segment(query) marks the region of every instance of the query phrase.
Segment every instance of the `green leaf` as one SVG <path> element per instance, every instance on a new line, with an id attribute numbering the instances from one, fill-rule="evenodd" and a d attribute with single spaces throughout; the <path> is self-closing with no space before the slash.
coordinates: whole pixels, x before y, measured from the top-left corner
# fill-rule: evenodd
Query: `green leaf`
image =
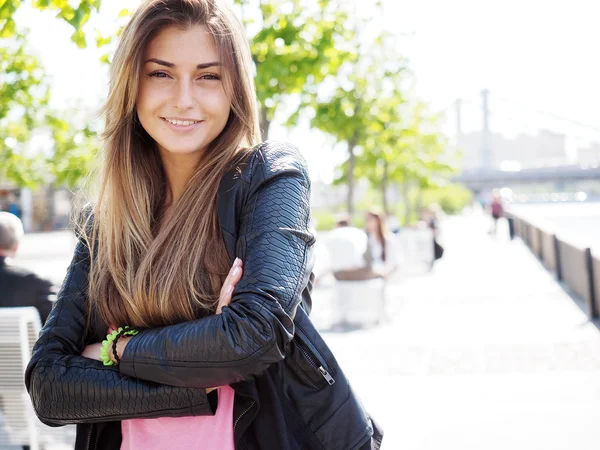
<path id="1" fill-rule="evenodd" d="M 71 36 L 71 40 L 75 43 L 76 43 L 79 48 L 85 48 L 86 44 L 85 35 L 82 30 L 78 30 Z"/>
<path id="2" fill-rule="evenodd" d="M 99 48 L 107 45 L 111 43 L 113 39 L 114 38 L 110 36 L 106 37 L 102 36 L 99 31 L 97 31 L 96 40 L 96 44 L 97 48 Z"/>
<path id="3" fill-rule="evenodd" d="M 16 25 L 15 21 L 11 18 L 9 18 L 4 24 L 4 25 L 0 31 L 0 38 L 9 38 L 13 37 L 16 33 Z"/>

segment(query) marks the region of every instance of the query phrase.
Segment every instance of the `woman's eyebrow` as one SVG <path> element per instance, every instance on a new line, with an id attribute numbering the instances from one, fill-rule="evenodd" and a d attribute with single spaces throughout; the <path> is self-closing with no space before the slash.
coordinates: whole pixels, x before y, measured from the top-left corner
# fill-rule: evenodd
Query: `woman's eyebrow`
<path id="1" fill-rule="evenodd" d="M 145 61 L 145 64 L 151 62 L 171 68 L 173 68 L 177 66 L 173 63 L 169 62 L 159 59 L 155 58 L 152 58 Z M 196 68 L 199 69 L 204 69 L 215 66 L 221 66 L 221 63 L 217 61 L 213 61 L 213 62 L 202 63 L 197 65 Z"/>
<path id="2" fill-rule="evenodd" d="M 144 64 L 151 62 L 161 65 L 171 68 L 175 68 L 175 64 L 162 60 L 154 58 L 152 58 L 147 60 L 146 60 Z"/>

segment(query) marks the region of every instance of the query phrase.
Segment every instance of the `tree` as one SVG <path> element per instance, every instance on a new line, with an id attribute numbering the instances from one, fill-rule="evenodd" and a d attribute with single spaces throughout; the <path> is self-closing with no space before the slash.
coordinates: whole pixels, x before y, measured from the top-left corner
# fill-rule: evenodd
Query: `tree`
<path id="1" fill-rule="evenodd" d="M 257 11 L 253 0 L 237 0 L 245 26 L 249 33 L 252 58 L 256 68 L 255 80 L 260 107 L 260 124 L 264 140 L 268 138 L 271 123 L 279 109 L 295 95 L 300 96 L 304 93 L 311 90 L 328 76 L 336 74 L 343 63 L 352 56 L 352 48 L 351 43 L 353 36 L 346 26 L 348 19 L 343 0 L 261 0 Z M 293 114 L 292 122 L 298 116 Z M 251 32 L 258 27 L 256 34 Z"/>
<path id="2" fill-rule="evenodd" d="M 0 48 L 0 82 L 0 140 L 0 173 L 20 185 L 36 185 L 44 179 L 43 155 L 32 155 L 26 145 L 30 140 L 32 132 L 36 125 L 43 117 L 43 113 L 47 106 L 49 97 L 49 91 L 43 80 L 43 70 L 37 59 L 27 54 L 24 49 L 26 35 L 18 34 Z"/>
<path id="3" fill-rule="evenodd" d="M 429 114 L 424 104 L 415 100 L 398 102 L 391 99 L 383 104 L 377 120 L 384 120 L 380 124 L 381 129 L 376 136 L 371 136 L 367 141 L 364 152 L 357 164 L 357 174 L 368 179 L 373 187 L 380 189 L 385 212 L 389 213 L 389 203 L 387 197 L 387 189 L 392 183 L 403 187 L 405 222 L 408 222 L 414 209 L 411 200 L 411 192 L 416 188 L 418 200 L 423 190 L 442 186 L 453 172 L 453 166 L 446 160 L 445 153 L 447 145 L 446 139 L 439 129 L 437 116 Z"/>
<path id="4" fill-rule="evenodd" d="M 51 131 L 54 145 L 52 159 L 47 163 L 52 169 L 52 175 L 57 185 L 66 185 L 74 188 L 80 180 L 85 178 L 93 168 L 95 157 L 100 147 L 100 143 L 97 130 L 93 128 L 93 123 L 86 121 L 80 124 L 76 124 L 69 118 L 56 115 L 48 118 L 48 125 Z"/>
<path id="5" fill-rule="evenodd" d="M 101 0 L 79 0 L 79 4 L 77 8 L 73 7 L 68 0 L 33 0 L 32 6 L 40 10 L 44 10 L 56 12 L 56 17 L 70 24 L 75 29 L 71 38 L 81 49 L 86 46 L 85 35 L 83 29 L 84 25 L 88 22 L 93 12 L 98 11 L 101 4 Z M 9 38 L 17 35 L 17 25 L 14 19 L 14 14 L 23 3 L 22 0 L 4 0 L 0 5 L 0 38 Z"/>
<path id="6" fill-rule="evenodd" d="M 313 91 L 307 103 L 313 108 L 312 126 L 335 137 L 338 142 L 345 142 L 347 146 L 348 158 L 342 166 L 342 175 L 336 179 L 337 183 L 346 183 L 348 187 L 346 203 L 348 214 L 352 217 L 354 213 L 354 185 L 356 176 L 364 176 L 356 172 L 357 160 L 357 150 L 366 158 L 370 157 L 369 153 L 376 150 L 380 135 L 395 118 L 393 106 L 404 102 L 401 88 L 406 69 L 404 60 L 390 49 L 387 35 L 383 34 L 377 37 L 374 42 L 346 63 L 336 78 L 337 87 L 332 93 Z"/>
<path id="7" fill-rule="evenodd" d="M 13 15 L 23 3 L 19 0 L 0 0 L 0 37 L 2 41 L 0 48 L 0 128 L 0 173 L 20 186 L 34 187 L 42 183 L 54 181 L 74 185 L 81 174 L 81 152 L 93 148 L 93 136 L 95 132 L 90 129 L 79 130 L 71 127 L 66 117 L 59 119 L 56 113 L 50 111 L 48 105 L 50 90 L 44 79 L 44 70 L 37 59 L 28 53 L 26 46 L 26 32 L 19 32 Z M 33 6 L 38 9 L 56 12 L 56 17 L 70 24 L 74 30 L 71 39 L 80 47 L 86 47 L 84 28 L 92 13 L 100 7 L 100 0 L 81 0 L 76 9 L 66 0 L 33 0 Z M 49 135 L 54 143 L 48 154 L 34 148 L 31 139 L 34 132 Z M 77 145 L 86 141 L 83 150 Z M 69 138 L 75 140 L 68 143 Z"/>

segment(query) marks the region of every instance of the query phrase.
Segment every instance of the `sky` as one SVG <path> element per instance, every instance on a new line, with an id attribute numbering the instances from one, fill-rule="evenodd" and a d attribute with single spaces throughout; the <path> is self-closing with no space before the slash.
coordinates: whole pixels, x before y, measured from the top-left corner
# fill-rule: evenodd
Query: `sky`
<path id="1" fill-rule="evenodd" d="M 490 90 L 491 129 L 508 135 L 523 132 L 534 133 L 541 127 L 568 134 L 572 142 L 581 143 L 600 138 L 600 60 L 597 56 L 600 37 L 596 2 L 589 0 L 411 0 L 384 0 L 383 13 L 372 22 L 396 34 L 398 51 L 408 59 L 410 69 L 415 73 L 417 93 L 436 111 L 448 111 L 445 130 L 450 134 L 455 132 L 454 100 L 460 97 L 465 101 L 462 113 L 463 131 L 479 130 L 481 126 L 481 90 Z M 71 31 L 69 26 L 52 19 L 52 15 L 23 7 L 17 18 L 17 24 L 30 28 L 30 45 L 50 74 L 54 104 L 61 108 L 82 104 L 92 109 L 99 106 L 106 94 L 108 70 L 99 63 L 100 52 L 91 46 L 85 50 L 78 49 L 69 40 Z M 331 179 L 332 167 L 342 156 L 341 150 L 323 152 L 323 147 L 331 148 L 331 138 L 310 131 L 305 123 L 297 130 L 291 131 L 275 126 L 272 133 L 275 138 L 290 140 L 304 151 L 313 175 L 327 181 Z M 135 8 L 138 0 L 104 0 L 100 14 L 91 25 L 107 31 L 114 29 L 114 19 L 122 7 Z M 372 14 L 374 10 L 368 0 L 355 0 L 356 10 L 359 15 Z"/>

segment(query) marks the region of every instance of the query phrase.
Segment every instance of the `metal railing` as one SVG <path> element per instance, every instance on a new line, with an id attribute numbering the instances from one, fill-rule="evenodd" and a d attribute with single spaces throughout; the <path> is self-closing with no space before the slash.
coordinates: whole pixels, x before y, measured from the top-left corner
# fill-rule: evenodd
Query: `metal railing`
<path id="1" fill-rule="evenodd" d="M 590 247 L 576 245 L 566 240 L 552 230 L 546 225 L 542 225 L 531 219 L 518 216 L 512 213 L 508 213 L 507 218 L 511 224 L 511 228 L 514 232 L 514 236 L 518 236 L 531 250 L 547 269 L 556 274 L 557 279 L 573 293 L 585 301 L 587 312 L 590 318 L 597 318 L 600 311 L 600 256 L 594 256 Z"/>

